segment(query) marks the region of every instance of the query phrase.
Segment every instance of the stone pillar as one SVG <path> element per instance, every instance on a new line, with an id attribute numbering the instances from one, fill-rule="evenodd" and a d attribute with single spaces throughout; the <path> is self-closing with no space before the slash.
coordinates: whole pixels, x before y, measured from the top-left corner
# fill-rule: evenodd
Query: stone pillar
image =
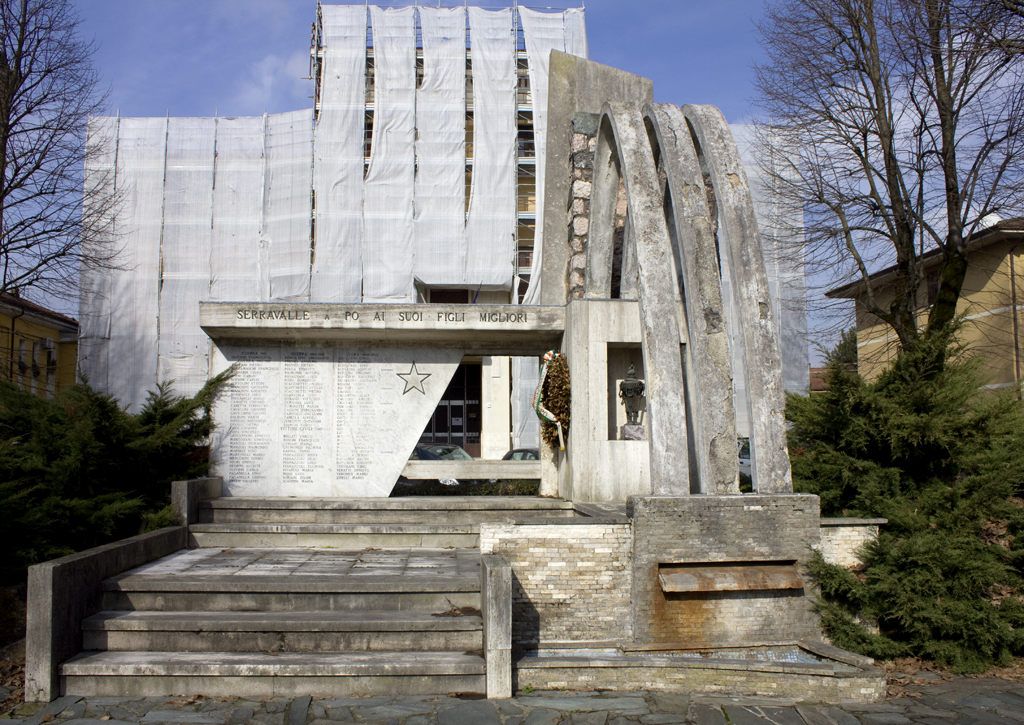
<path id="1" fill-rule="evenodd" d="M 500 555 L 482 555 L 481 560 L 481 599 L 483 626 L 484 652 L 486 672 L 486 692 L 489 699 L 512 697 L 511 658 L 512 626 L 512 575 L 510 566 Z"/>

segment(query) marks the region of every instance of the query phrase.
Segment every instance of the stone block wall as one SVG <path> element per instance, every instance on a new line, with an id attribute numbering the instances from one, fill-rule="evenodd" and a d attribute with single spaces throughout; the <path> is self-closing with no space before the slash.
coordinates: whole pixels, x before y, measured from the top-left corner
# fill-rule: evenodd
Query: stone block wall
<path id="1" fill-rule="evenodd" d="M 570 523 L 516 524 L 484 523 L 480 525 L 480 554 L 500 554 L 512 567 L 512 647 L 528 648 L 542 642 L 603 642 L 630 638 L 630 598 L 631 526 L 620 519 L 592 519 Z"/>
<path id="2" fill-rule="evenodd" d="M 819 545 L 819 510 L 817 497 L 808 495 L 743 495 L 735 496 L 630 497 L 628 504 L 634 532 L 632 594 L 634 642 L 638 644 L 676 643 L 725 645 L 821 638 L 807 588 L 795 589 L 710 592 L 663 592 L 658 576 L 660 564 L 795 562 L 799 572 L 810 555 L 811 548 Z"/>
<path id="3" fill-rule="evenodd" d="M 584 294 L 587 259 L 587 244 L 589 229 L 590 199 L 592 188 L 593 160 L 596 144 L 597 127 L 599 118 L 597 114 L 578 113 L 574 119 L 570 148 L 570 186 L 568 243 L 570 247 L 567 286 L 571 298 L 582 298 Z"/>
<path id="4" fill-rule="evenodd" d="M 880 525 L 886 523 L 887 519 L 823 518 L 820 522 L 820 543 L 818 549 L 826 562 L 849 568 L 857 567 L 861 563 L 857 555 L 864 545 L 877 539 Z"/>

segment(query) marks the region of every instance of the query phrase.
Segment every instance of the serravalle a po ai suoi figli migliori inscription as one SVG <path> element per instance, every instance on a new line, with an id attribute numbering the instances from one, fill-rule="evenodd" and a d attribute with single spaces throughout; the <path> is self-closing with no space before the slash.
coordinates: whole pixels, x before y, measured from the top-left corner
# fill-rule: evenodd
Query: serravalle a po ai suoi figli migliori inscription
<path id="1" fill-rule="evenodd" d="M 369 322 L 422 322 L 426 320 L 453 324 L 467 322 L 467 311 L 456 309 L 426 313 L 419 311 L 393 311 L 375 310 L 371 312 L 345 309 L 334 312 L 334 320 L 348 323 Z M 282 322 L 309 321 L 313 319 L 313 313 L 308 310 L 238 309 L 236 315 L 238 320 Z M 480 323 L 507 324 L 528 323 L 530 312 L 469 312 L 470 319 L 477 315 Z M 331 313 L 322 313 L 322 322 L 332 322 Z"/>

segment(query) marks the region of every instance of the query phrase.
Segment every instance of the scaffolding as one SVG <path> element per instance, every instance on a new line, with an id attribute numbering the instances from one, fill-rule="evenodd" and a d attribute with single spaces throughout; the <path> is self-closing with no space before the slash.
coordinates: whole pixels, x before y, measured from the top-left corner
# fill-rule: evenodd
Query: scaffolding
<path id="1" fill-rule="evenodd" d="M 515 109 L 510 109 L 516 120 L 515 159 L 515 225 L 511 231 L 514 241 L 512 260 L 510 302 L 522 303 L 531 278 L 537 234 L 538 210 L 538 170 L 537 145 L 534 134 L 534 101 L 530 83 L 529 62 L 520 11 L 518 5 L 513 9 L 509 51 L 515 57 L 516 79 Z M 474 130 L 473 55 L 468 12 L 466 18 L 465 81 L 465 154 L 464 209 L 467 219 L 469 214 L 474 164 Z M 371 23 L 367 22 L 365 69 L 365 99 L 363 139 L 364 174 L 368 171 L 373 147 L 375 108 L 375 54 Z M 314 81 L 314 120 L 318 119 L 322 104 L 324 43 L 323 20 L 321 9 L 318 5 L 317 21 L 312 28 L 310 56 L 310 76 Z M 417 87 L 421 86 L 424 76 L 424 59 L 422 25 L 416 24 L 416 75 Z"/>

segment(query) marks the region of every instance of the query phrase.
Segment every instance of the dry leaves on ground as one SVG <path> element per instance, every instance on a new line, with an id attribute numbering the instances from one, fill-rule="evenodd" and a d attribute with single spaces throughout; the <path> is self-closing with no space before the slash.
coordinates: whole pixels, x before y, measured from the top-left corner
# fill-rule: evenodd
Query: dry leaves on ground
<path id="1" fill-rule="evenodd" d="M 894 660 L 880 663 L 887 673 L 887 698 L 896 699 L 903 697 L 918 698 L 922 697 L 921 693 L 915 690 L 907 689 L 908 686 L 919 686 L 928 684 L 935 680 L 918 676 L 923 672 L 928 672 L 938 676 L 945 680 L 952 679 L 952 675 L 946 669 L 918 658 L 898 658 Z"/>
<path id="2" fill-rule="evenodd" d="M 1005 667 L 993 667 L 985 673 L 981 675 L 971 675 L 972 678 L 987 677 L 995 678 L 1015 682 L 1024 682 L 1024 658 L 1016 658 L 1013 663 Z"/>
<path id="3" fill-rule="evenodd" d="M 0 660 L 0 686 L 13 689 L 9 695 L 0 702 L 0 714 L 6 713 L 24 701 L 24 661 Z"/>

